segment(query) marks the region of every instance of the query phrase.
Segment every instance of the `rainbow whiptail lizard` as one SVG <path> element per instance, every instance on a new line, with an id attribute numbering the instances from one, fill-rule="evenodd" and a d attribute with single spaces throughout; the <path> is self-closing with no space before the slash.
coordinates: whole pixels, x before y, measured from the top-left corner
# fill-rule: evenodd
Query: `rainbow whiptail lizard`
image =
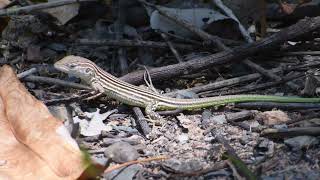
<path id="1" fill-rule="evenodd" d="M 207 107 L 213 106 L 212 107 L 225 105 L 230 103 L 249 102 L 268 102 L 291 103 L 320 103 L 320 98 L 310 98 L 288 97 L 265 95 L 232 95 L 213 97 L 193 99 L 181 99 L 168 97 L 154 92 L 150 90 L 138 87 L 123 81 L 106 72 L 90 60 L 76 56 L 67 56 L 54 64 L 55 68 L 61 71 L 69 74 L 78 77 L 90 85 L 93 89 L 121 102 L 126 104 L 145 108 L 146 115 L 147 115 L 152 119 L 160 118 L 159 114 L 154 111 L 157 110 L 172 110 L 176 109 L 189 110 L 201 109 Z"/>

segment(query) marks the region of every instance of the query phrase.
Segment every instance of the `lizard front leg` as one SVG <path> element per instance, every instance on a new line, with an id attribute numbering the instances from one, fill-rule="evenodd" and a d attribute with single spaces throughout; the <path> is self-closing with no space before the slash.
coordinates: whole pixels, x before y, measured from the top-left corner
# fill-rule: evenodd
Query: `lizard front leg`
<path id="1" fill-rule="evenodd" d="M 145 109 L 145 112 L 148 117 L 153 120 L 162 120 L 162 117 L 157 113 L 154 111 L 156 110 L 158 106 L 158 102 L 154 101 L 155 102 L 152 102 L 148 104 L 147 105 Z"/>

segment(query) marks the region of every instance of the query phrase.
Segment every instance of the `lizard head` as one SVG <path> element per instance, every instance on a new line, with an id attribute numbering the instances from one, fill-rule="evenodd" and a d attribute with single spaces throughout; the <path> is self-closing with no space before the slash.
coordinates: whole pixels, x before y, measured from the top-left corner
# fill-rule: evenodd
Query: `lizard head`
<path id="1" fill-rule="evenodd" d="M 77 56 L 67 56 L 62 59 L 58 61 L 54 64 L 54 67 L 60 71 L 61 71 L 70 75 L 76 76 L 77 77 L 87 82 L 88 84 L 96 75 L 96 64 L 91 61 L 85 58 L 84 58 Z"/>

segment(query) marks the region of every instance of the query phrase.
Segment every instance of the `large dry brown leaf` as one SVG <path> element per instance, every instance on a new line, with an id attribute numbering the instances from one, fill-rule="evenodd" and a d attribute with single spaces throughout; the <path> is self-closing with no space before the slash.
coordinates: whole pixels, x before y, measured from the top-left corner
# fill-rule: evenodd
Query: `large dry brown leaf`
<path id="1" fill-rule="evenodd" d="M 8 179 L 13 180 L 17 179 L 66 180 L 77 179 L 86 167 L 83 156 L 77 145 L 68 134 L 63 126 L 62 122 L 52 116 L 45 105 L 32 96 L 19 81 L 12 69 L 8 66 L 4 66 L 0 68 L 0 155 L 0 179 Z"/>
<path id="2" fill-rule="evenodd" d="M 5 7 L 9 4 L 10 4 L 10 1 L 8 0 L 0 0 L 0 9 L 1 9 Z"/>

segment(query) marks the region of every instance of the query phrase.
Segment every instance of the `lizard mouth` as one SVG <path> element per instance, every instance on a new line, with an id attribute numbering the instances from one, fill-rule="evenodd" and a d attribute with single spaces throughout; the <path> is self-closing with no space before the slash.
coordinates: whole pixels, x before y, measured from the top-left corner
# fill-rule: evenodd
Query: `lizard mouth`
<path id="1" fill-rule="evenodd" d="M 60 62 L 56 62 L 54 65 L 55 68 L 60 71 L 63 72 L 67 73 L 68 69 L 65 65 L 62 65 L 58 63 Z"/>

